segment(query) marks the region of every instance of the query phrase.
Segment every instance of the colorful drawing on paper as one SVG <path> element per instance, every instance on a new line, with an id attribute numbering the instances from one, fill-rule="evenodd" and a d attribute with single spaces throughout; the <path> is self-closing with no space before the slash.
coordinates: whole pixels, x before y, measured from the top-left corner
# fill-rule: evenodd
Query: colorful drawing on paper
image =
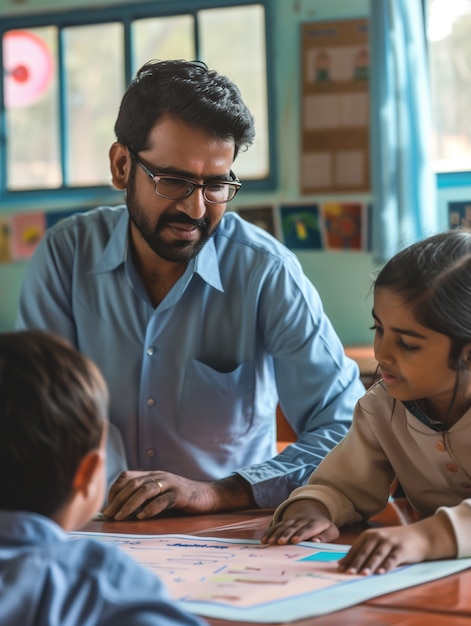
<path id="1" fill-rule="evenodd" d="M 366 577 L 338 573 L 337 562 L 348 550 L 349 546 L 306 542 L 298 545 L 267 546 L 253 540 L 222 539 L 184 535 L 159 535 L 151 536 L 77 532 L 70 534 L 71 538 L 84 537 L 115 544 L 157 575 L 166 585 L 172 597 L 193 613 L 210 617 L 267 623 L 277 623 L 335 611 L 384 593 L 434 579 L 471 566 L 471 559 L 458 559 L 405 567 L 387 575 Z"/>
<path id="2" fill-rule="evenodd" d="M 282 229 L 283 233 L 283 239 L 286 246 L 292 249 L 322 249 L 322 239 L 319 218 L 319 208 L 316 203 L 315 205 L 285 205 L 280 207 Z"/>
<path id="3" fill-rule="evenodd" d="M 17 260 L 22 259 L 29 259 L 32 255 L 43 235 L 46 228 L 45 214 L 41 212 L 36 213 L 22 213 L 16 214 L 11 217 L 11 240 L 12 258 Z"/>
<path id="4" fill-rule="evenodd" d="M 322 205 L 323 222 L 326 230 L 326 247 L 330 249 L 353 250 L 361 250 L 367 248 L 366 218 L 363 203 L 326 203 Z"/>
<path id="5" fill-rule="evenodd" d="M 45 231 L 57 223 L 77 213 L 83 212 L 87 208 L 47 212 L 47 213 L 41 211 L 35 212 L 10 214 L 0 216 L 0 263 L 8 263 L 12 261 L 26 260 L 31 257 L 40 241 L 44 235 Z"/>

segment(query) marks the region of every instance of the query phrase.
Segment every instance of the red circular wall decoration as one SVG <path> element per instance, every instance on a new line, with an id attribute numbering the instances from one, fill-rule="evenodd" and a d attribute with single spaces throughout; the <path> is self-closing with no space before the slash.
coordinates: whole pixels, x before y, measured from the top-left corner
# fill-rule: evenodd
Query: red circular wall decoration
<path id="1" fill-rule="evenodd" d="M 32 33 L 20 30 L 7 32 L 3 39 L 4 77 L 4 91 L 5 103 L 7 107 L 22 107 L 27 106 L 39 99 L 45 92 L 53 76 L 53 60 L 49 49 L 44 41 Z"/>

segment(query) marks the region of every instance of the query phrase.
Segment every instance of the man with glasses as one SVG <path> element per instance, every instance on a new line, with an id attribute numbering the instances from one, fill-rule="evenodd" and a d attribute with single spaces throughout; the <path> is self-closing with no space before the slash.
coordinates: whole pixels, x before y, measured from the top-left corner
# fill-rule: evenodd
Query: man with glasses
<path id="1" fill-rule="evenodd" d="M 249 147 L 254 137 L 254 121 L 235 84 L 198 62 L 168 61 L 145 63 L 123 97 L 115 127 L 117 140 L 109 150 L 113 185 L 126 192 L 126 206 L 99 208 L 63 221 L 47 232 L 30 263 L 21 296 L 17 328 L 41 327 L 63 335 L 97 363 L 105 377 L 111 394 L 108 474 L 111 486 L 104 514 L 113 519 L 149 518 L 171 507 L 194 513 L 254 507 L 273 508 L 306 480 L 323 457 L 348 431 L 355 402 L 364 393 L 356 364 L 346 358 L 340 341 L 323 311 L 319 295 L 304 274 L 295 255 L 267 233 L 225 210 L 242 185 L 231 168 L 239 150 Z M 278 400 L 299 440 L 277 455 L 275 410 Z"/>

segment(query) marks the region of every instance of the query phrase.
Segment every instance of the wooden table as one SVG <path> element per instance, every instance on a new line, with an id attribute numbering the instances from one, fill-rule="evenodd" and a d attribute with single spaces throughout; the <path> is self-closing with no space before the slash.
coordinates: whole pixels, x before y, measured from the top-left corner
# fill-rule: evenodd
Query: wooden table
<path id="1" fill-rule="evenodd" d="M 326 615 L 290 622 L 290 626 L 397 626 L 471 626 L 471 569 L 442 579 L 378 597 L 347 609 Z M 114 522 L 92 521 L 83 530 L 95 532 L 142 534 L 185 534 L 225 538 L 250 539 L 259 539 L 271 518 L 271 511 L 263 510 L 222 513 L 210 515 L 190 516 L 174 513 L 161 516 L 153 520 L 143 521 Z M 366 525 L 356 525 L 344 530 L 336 543 L 351 544 L 353 540 Z M 235 622 L 210 618 L 205 618 L 213 626 L 249 626 L 247 622 Z M 394 523 L 394 516 L 387 515 L 384 519 L 388 523 Z"/>

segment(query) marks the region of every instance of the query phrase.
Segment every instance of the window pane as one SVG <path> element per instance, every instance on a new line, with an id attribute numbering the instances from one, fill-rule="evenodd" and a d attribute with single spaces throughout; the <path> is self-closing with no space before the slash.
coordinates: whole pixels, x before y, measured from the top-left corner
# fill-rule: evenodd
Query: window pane
<path id="1" fill-rule="evenodd" d="M 60 167 L 59 149 L 57 95 L 58 89 L 56 59 L 57 28 L 51 26 L 40 28 L 5 32 L 3 38 L 4 72 L 4 88 L 7 134 L 7 189 L 14 190 L 53 188 L 60 186 L 62 182 Z"/>
<path id="2" fill-rule="evenodd" d="M 110 183 L 108 151 L 115 138 L 113 129 L 125 83 L 124 73 L 123 28 L 121 24 L 115 23 L 68 28 L 64 30 L 64 62 L 66 82 L 65 86 L 67 135 L 66 141 L 67 185 L 101 185 Z"/>
<path id="3" fill-rule="evenodd" d="M 193 13 L 134 20 L 129 31 L 119 16 L 112 22 L 63 27 L 51 25 L 3 32 L 2 39 L 4 65 L 6 188 L 10 191 L 110 185 L 108 150 L 115 138 L 113 127 L 126 85 L 125 70 L 130 66 L 133 73 L 147 60 L 178 58 L 189 59 L 202 58 L 209 66 L 228 76 L 241 88 L 242 94 L 256 119 L 256 138 L 254 146 L 238 155 L 236 173 L 245 180 L 263 179 L 269 174 L 268 113 L 264 6 L 256 3 L 250 5 L 205 9 Z M 131 41 L 124 41 L 129 32 Z M 131 59 L 124 58 L 129 50 Z M 197 24 L 198 38 L 194 35 Z"/>
<path id="4" fill-rule="evenodd" d="M 242 152 L 238 155 L 234 169 L 239 177 L 246 180 L 266 177 L 269 171 L 267 83 L 266 70 L 265 25 L 264 9 L 262 5 L 249 5 L 236 7 L 204 10 L 198 12 L 198 24 L 201 47 L 201 57 L 210 67 L 226 75 L 238 85 L 245 101 L 255 118 L 256 138 L 254 143 L 247 152 Z"/>
<path id="5" fill-rule="evenodd" d="M 188 15 L 137 20 L 132 25 L 133 59 L 133 74 L 146 62 L 153 59 L 163 60 L 176 59 L 184 59 L 191 60 L 195 58 L 194 32 L 194 21 L 192 16 Z"/>
<path id="6" fill-rule="evenodd" d="M 471 127 L 470 104 L 471 76 L 471 0 L 428 0 L 428 19 L 427 30 L 429 45 L 433 110 L 435 131 L 434 136 L 434 150 L 435 168 L 437 172 L 466 171 L 471 170 Z"/>

